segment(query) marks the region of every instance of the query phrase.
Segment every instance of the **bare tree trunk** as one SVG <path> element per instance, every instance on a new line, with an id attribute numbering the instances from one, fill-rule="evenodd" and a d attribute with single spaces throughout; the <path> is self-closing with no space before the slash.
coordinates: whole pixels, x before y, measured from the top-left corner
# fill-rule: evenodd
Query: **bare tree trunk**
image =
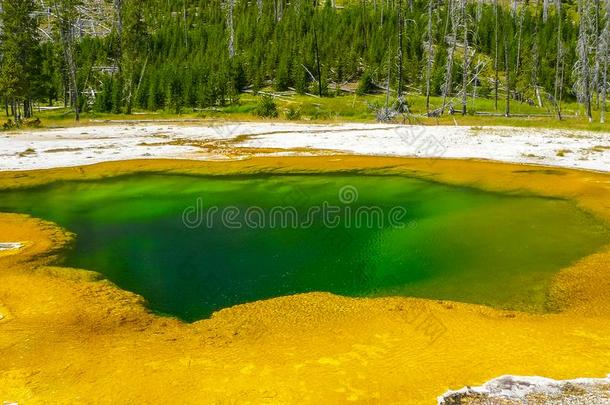
<path id="1" fill-rule="evenodd" d="M 447 97 L 452 93 L 453 83 L 453 65 L 456 47 L 457 47 L 457 37 L 461 14 L 454 5 L 455 3 L 451 1 L 452 8 L 449 12 L 451 16 L 452 33 L 451 36 L 451 47 L 449 51 L 446 66 L 445 80 L 443 87 L 443 99 L 441 109 L 441 114 L 444 114 L 447 104 Z"/>
<path id="2" fill-rule="evenodd" d="M 66 21 L 62 23 L 62 27 L 60 30 L 60 34 L 67 71 L 69 88 L 70 104 L 74 109 L 76 122 L 80 120 L 80 106 L 78 100 L 77 64 L 76 63 L 75 53 L 74 26 L 74 21 Z"/>
<path id="3" fill-rule="evenodd" d="M 121 62 L 122 48 L 123 18 L 123 0 L 114 0 L 115 11 L 117 19 L 116 23 L 117 35 L 117 43 L 115 51 L 115 61 L 117 64 L 120 74 L 122 71 L 122 64 Z"/>
<path id="4" fill-rule="evenodd" d="M 600 51 L 600 42 L 599 42 L 601 34 L 600 19 L 600 0 L 595 0 L 595 4 L 594 29 L 594 39 L 595 43 L 594 48 L 597 55 Z M 593 89 L 595 93 L 595 102 L 596 108 L 599 108 L 600 92 L 600 71 L 601 67 L 599 58 L 595 57 L 595 64 L 593 76 Z"/>
<path id="5" fill-rule="evenodd" d="M 363 45 L 364 49 L 368 49 L 367 38 L 367 32 L 366 17 L 367 13 L 366 6 L 366 0 L 362 0 L 362 5 L 361 9 L 362 13 L 362 22 L 363 20 L 362 27 L 362 33 Z M 376 2 L 374 6 L 374 7 L 376 11 Z"/>
<path id="6" fill-rule="evenodd" d="M 461 9 L 462 19 L 464 27 L 464 32 L 463 36 L 464 48 L 463 64 L 462 75 L 462 115 L 467 115 L 467 100 L 468 72 L 470 63 L 468 35 L 468 16 L 466 12 L 466 1 L 462 0 L 460 5 Z"/>
<path id="7" fill-rule="evenodd" d="M 445 19 L 445 25 L 443 33 L 444 36 L 446 36 L 448 32 L 449 27 L 449 23 L 453 6 L 453 0 L 447 0 L 447 13 Z"/>
<path id="8" fill-rule="evenodd" d="M 473 113 L 476 113 L 476 102 L 478 94 L 478 88 L 479 76 L 481 72 L 485 67 L 486 63 L 483 61 L 479 61 L 473 70 L 473 77 L 472 81 L 473 85 L 472 102 L 472 107 Z M 474 54 L 472 60 L 476 60 Z"/>
<path id="9" fill-rule="evenodd" d="M 556 107 L 557 116 L 560 121 L 562 119 L 561 104 L 561 88 L 563 85 L 563 70 L 562 66 L 563 52 L 562 29 L 562 17 L 561 0 L 556 0 L 557 20 L 558 18 L 557 31 L 557 45 L 555 86 L 554 87 L 554 96 Z"/>
<path id="10" fill-rule="evenodd" d="M 116 17 L 117 43 L 115 51 L 115 62 L 118 68 L 118 76 L 120 79 L 124 78 L 123 53 L 123 7 L 123 0 L 114 0 L 114 4 Z M 127 109 L 127 113 L 131 115 L 131 108 L 129 104 L 130 96 L 130 87 L 127 96 L 128 102 Z M 112 108 L 120 110 L 121 108 L 122 100 L 119 100 L 119 105 Z M 129 80 L 126 80 L 128 86 L 129 84 Z"/>
<path id="11" fill-rule="evenodd" d="M 280 21 L 283 17 L 283 1 L 285 0 L 278 0 L 277 3 L 277 8 L 278 6 L 276 17 L 277 15 L 277 21 Z"/>
<path id="12" fill-rule="evenodd" d="M 605 123 L 606 103 L 607 94 L 608 72 L 608 60 L 610 57 L 610 53 L 605 49 L 606 56 L 604 60 L 603 68 L 602 73 L 602 78 L 603 80 L 601 88 L 601 106 L 600 119 L 600 123 Z"/>
<path id="13" fill-rule="evenodd" d="M 536 21 L 534 27 L 532 46 L 531 52 L 532 56 L 532 61 L 533 65 L 530 78 L 532 87 L 534 90 L 536 99 L 539 107 L 542 108 L 543 106 L 542 100 L 538 83 L 538 76 L 540 61 L 538 44 L 539 38 L 539 6 L 540 0 L 538 0 L 536 4 L 536 12 L 535 10 Z"/>
<path id="14" fill-rule="evenodd" d="M 80 107 L 78 98 L 78 94 L 77 69 L 73 48 L 67 51 L 66 58 L 68 62 L 71 86 L 71 103 L 74 109 L 75 113 L 75 119 L 77 122 L 80 121 Z M 68 46 L 71 48 L 73 46 Z"/>
<path id="15" fill-rule="evenodd" d="M 183 4 L 183 18 L 184 32 L 184 36 L 185 46 L 188 50 L 188 34 L 187 17 L 186 4 L 186 0 Z M 230 1 L 232 0 L 228 0 Z"/>
<path id="16" fill-rule="evenodd" d="M 322 96 L 322 81 L 321 66 L 319 52 L 317 33 L 317 31 L 315 27 L 315 25 L 313 29 L 314 35 L 314 40 L 315 52 L 317 68 L 318 80 L 318 94 L 321 98 Z"/>
<path id="17" fill-rule="evenodd" d="M 12 110 L 14 118 L 15 123 L 17 123 L 19 120 L 19 114 L 16 100 L 13 97 L 12 102 Z"/>
<path id="18" fill-rule="evenodd" d="M 428 58 L 426 70 L 426 107 L 427 115 L 430 115 L 430 103 L 431 81 L 431 73 L 433 61 L 433 46 L 432 23 L 432 16 L 433 0 L 428 0 L 428 26 L 427 28 L 428 42 L 427 46 Z"/>
<path id="19" fill-rule="evenodd" d="M 580 21 L 579 34 L 577 48 L 577 52 L 578 60 L 575 67 L 576 79 L 575 88 L 578 99 L 585 107 L 587 116 L 590 122 L 592 121 L 592 107 L 591 82 L 590 39 L 592 23 L 592 17 L 588 0 L 579 0 L 579 7 Z"/>
<path id="20" fill-rule="evenodd" d="M 229 28 L 229 39 L 228 48 L 229 56 L 232 60 L 235 55 L 234 34 L 235 36 L 234 29 L 234 12 L 235 0 L 228 0 L 227 5 L 228 10 L 227 11 L 227 24 Z"/>
<path id="21" fill-rule="evenodd" d="M 148 56 L 147 56 L 142 67 L 139 79 L 138 84 L 135 90 L 134 98 L 137 99 L 139 94 L 144 75 L 148 62 Z M 128 114 L 131 114 L 131 104 L 129 104 L 128 107 Z"/>
<path id="22" fill-rule="evenodd" d="M 506 25 L 508 24 L 505 19 L 505 24 L 503 36 L 504 40 L 505 56 L 505 64 L 506 86 L 506 103 L 505 116 L 510 118 L 510 103 L 511 97 L 510 74 L 510 53 L 509 42 Z"/>
<path id="23" fill-rule="evenodd" d="M 390 94 L 391 72 L 391 41 L 388 41 L 388 64 L 387 83 L 386 92 L 385 109 L 386 114 L 389 110 Z"/>
<path id="24" fill-rule="evenodd" d="M 495 29 L 495 48 L 494 59 L 495 81 L 494 85 L 495 95 L 495 110 L 498 111 L 498 95 L 499 75 L 498 70 L 499 66 L 498 57 L 499 57 L 498 53 L 499 49 L 498 42 L 499 44 L 499 33 L 498 10 L 498 0 L 494 0 L 494 7 Z"/>
<path id="25" fill-rule="evenodd" d="M 610 57 L 610 0 L 606 0 L 605 3 L 606 8 L 604 29 L 602 31 L 600 35 L 600 47 L 601 53 L 597 56 L 602 58 L 602 74 L 601 93 L 600 122 L 605 124 L 606 110 L 608 79 L 608 65 Z"/>
<path id="26" fill-rule="evenodd" d="M 476 103 L 478 91 L 480 69 L 484 66 L 484 62 L 479 62 L 474 68 L 473 78 L 472 109 L 473 113 L 476 113 Z M 483 6 L 484 0 L 477 0 L 477 3 L 475 17 L 475 26 L 478 26 L 482 18 L 483 12 Z M 473 46 L 475 50 L 475 54 L 472 59 L 473 63 L 475 60 L 476 50 L 478 43 L 478 36 L 475 31 L 473 35 Z"/>
<path id="27" fill-rule="evenodd" d="M 397 51 L 398 61 L 398 69 L 397 76 L 398 74 L 397 93 L 397 97 L 400 103 L 402 96 L 402 92 L 403 82 L 402 84 L 403 76 L 403 28 L 402 1 L 403 0 L 399 0 L 398 9 L 397 8 L 398 16 L 398 47 Z"/>
<path id="28" fill-rule="evenodd" d="M 458 28 L 459 28 L 462 15 L 455 4 L 458 0 L 450 1 L 451 7 L 448 11 L 451 18 L 451 35 L 449 39 L 451 42 L 451 47 L 447 56 L 447 63 L 445 71 L 445 81 L 443 84 L 443 103 L 441 107 L 441 115 L 444 114 L 447 107 L 447 99 L 453 90 L 453 60 L 455 56 L 455 50 L 457 46 L 457 42 Z"/>
<path id="29" fill-rule="evenodd" d="M 455 39 L 450 49 L 446 66 L 445 82 L 443 88 L 443 97 L 441 110 L 441 114 L 444 114 L 447 104 L 446 100 L 452 91 L 453 63 L 456 45 Z"/>
<path id="30" fill-rule="evenodd" d="M 521 64 L 520 65 L 521 59 L 521 50 L 522 40 L 523 22 L 525 9 L 523 6 L 517 15 L 516 13 L 515 15 L 518 19 L 518 27 L 517 46 L 516 63 L 515 74 L 515 78 L 518 78 L 519 76 Z M 515 3 L 515 10 L 517 9 L 516 2 Z"/>

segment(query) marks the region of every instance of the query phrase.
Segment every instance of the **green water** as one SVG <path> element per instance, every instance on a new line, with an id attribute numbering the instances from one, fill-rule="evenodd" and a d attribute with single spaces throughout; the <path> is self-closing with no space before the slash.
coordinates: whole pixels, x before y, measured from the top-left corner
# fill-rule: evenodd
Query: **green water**
<path id="1" fill-rule="evenodd" d="M 543 310 L 547 286 L 554 273 L 610 241 L 608 230 L 568 201 L 491 193 L 394 176 L 318 175 L 306 176 L 206 177 L 167 175 L 137 175 L 89 182 L 61 182 L 38 188 L 0 192 L 0 211 L 28 213 L 55 222 L 78 235 L 74 245 L 64 253 L 64 265 L 98 271 L 123 288 L 144 295 L 152 309 L 190 321 L 209 316 L 215 310 L 250 301 L 303 292 L 324 291 L 351 296 L 403 295 L 486 304 L 503 308 Z M 296 207 L 283 223 L 279 214 L 272 218 L 275 206 Z M 360 207 L 374 208 L 382 216 L 364 215 Z M 228 206 L 232 213 L 224 224 L 221 217 Z M 315 207 L 323 208 L 316 216 Z"/>

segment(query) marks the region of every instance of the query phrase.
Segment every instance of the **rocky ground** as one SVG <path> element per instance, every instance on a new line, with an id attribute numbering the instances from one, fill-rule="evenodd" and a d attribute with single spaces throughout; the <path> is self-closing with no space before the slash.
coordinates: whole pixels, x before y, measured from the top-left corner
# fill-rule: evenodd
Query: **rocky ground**
<path id="1" fill-rule="evenodd" d="M 605 405 L 610 404 L 610 377 L 597 379 L 556 380 L 539 377 L 524 377 L 507 375 L 494 379 L 479 387 L 467 387 L 457 391 L 451 391 L 438 398 L 438 405 L 456 405 L 460 404 L 479 405 L 509 405 L 524 404 L 535 405 L 539 404 L 566 405 L 570 404 L 595 405 Z"/>

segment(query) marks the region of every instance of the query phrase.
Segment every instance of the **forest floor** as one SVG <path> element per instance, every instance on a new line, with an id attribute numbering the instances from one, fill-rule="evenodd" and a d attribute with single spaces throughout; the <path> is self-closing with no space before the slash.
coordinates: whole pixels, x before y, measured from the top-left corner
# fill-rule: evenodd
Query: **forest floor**
<path id="1" fill-rule="evenodd" d="M 512 116 L 508 117 L 504 116 L 506 102 L 501 98 L 496 109 L 494 99 L 480 98 L 474 104 L 469 100 L 467 116 L 460 113 L 448 114 L 438 118 L 426 117 L 426 98 L 419 95 L 408 95 L 407 100 L 411 114 L 405 119 L 404 123 L 420 125 L 495 126 L 505 126 L 535 128 L 567 129 L 610 132 L 610 123 L 599 124 L 599 111 L 595 111 L 592 124 L 588 121 L 581 106 L 574 102 L 565 103 L 562 107 L 562 121 L 558 120 L 554 109 L 549 105 L 538 106 L 522 102 L 513 101 L 510 108 Z M 72 111 L 57 104 L 51 108 L 42 106 L 36 109 L 35 116 L 41 120 L 43 126 L 48 128 L 87 125 L 98 125 L 111 122 L 144 121 L 157 121 L 161 120 L 202 122 L 223 120 L 228 121 L 262 121 L 255 113 L 260 97 L 250 93 L 242 93 L 236 103 L 224 106 L 196 109 L 181 109 L 180 113 L 176 113 L 175 109 L 155 111 L 136 111 L 132 115 L 88 112 L 82 114 L 81 123 L 76 123 Z M 281 122 L 298 122 L 307 124 L 368 123 L 376 123 L 375 109 L 385 105 L 386 99 L 384 94 L 359 95 L 351 94 L 321 98 L 311 95 L 300 95 L 290 91 L 284 92 L 274 92 L 268 88 L 268 94 L 274 94 L 278 115 L 272 121 Z M 430 97 L 431 111 L 443 104 L 441 97 Z M 452 100 L 455 109 L 462 109 L 456 100 Z M 396 122 L 403 123 L 403 117 L 397 117 Z"/>

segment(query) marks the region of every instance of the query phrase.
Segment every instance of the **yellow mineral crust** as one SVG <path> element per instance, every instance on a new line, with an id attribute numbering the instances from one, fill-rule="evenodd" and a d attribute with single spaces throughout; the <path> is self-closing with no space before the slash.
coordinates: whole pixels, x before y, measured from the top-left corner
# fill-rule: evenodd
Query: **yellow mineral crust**
<path id="1" fill-rule="evenodd" d="M 503 374 L 539 375 L 557 379 L 606 376 L 610 371 L 610 246 L 559 273 L 549 293 L 549 314 L 532 314 L 502 311 L 482 306 L 408 298 L 347 298 L 325 293 L 310 293 L 255 302 L 221 310 L 208 319 L 190 324 L 148 313 L 140 296 L 119 289 L 93 272 L 55 267 L 54 254 L 73 237 L 52 224 L 22 215 L 0 214 L 0 242 L 22 242 L 24 246 L 11 254 L 0 254 L 0 401 L 28 404 L 95 403 L 340 403 L 349 401 L 395 403 L 432 403 L 447 389 L 479 384 Z M 205 162 L 154 160 L 106 163 L 86 167 L 0 174 L 0 188 L 18 187 L 69 179 L 92 179 L 137 172 L 164 172 L 203 174 L 355 171 L 359 172 L 403 174 L 452 184 L 467 185 L 490 190 L 515 191 L 573 199 L 581 207 L 610 225 L 610 178 L 608 174 L 561 169 L 471 161 L 336 156 L 264 158 L 225 162 Z"/>

